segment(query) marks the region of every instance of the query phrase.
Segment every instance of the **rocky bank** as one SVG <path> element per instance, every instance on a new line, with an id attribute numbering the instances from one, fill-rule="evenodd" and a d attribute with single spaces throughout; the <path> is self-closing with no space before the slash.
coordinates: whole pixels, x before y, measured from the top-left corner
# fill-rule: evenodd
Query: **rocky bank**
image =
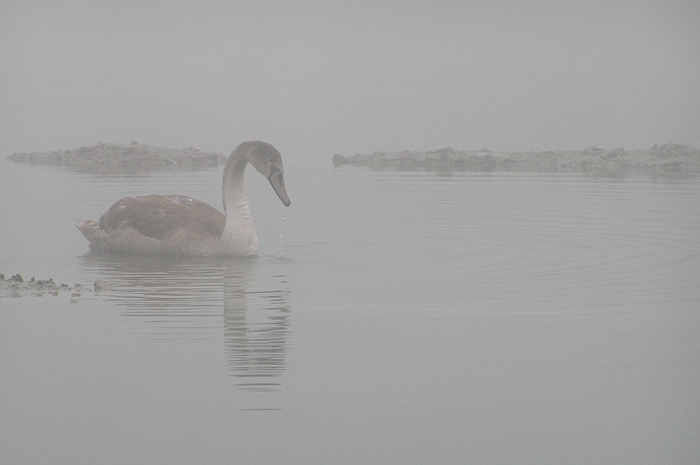
<path id="1" fill-rule="evenodd" d="M 174 149 L 150 146 L 132 142 L 128 144 L 113 144 L 99 143 L 94 146 L 48 152 L 17 153 L 7 156 L 10 161 L 21 163 L 44 164 L 67 167 L 80 171 L 99 173 L 130 173 L 152 171 L 177 170 L 190 170 L 216 168 L 227 160 L 221 153 L 204 152 L 194 147 L 183 149 Z"/>
<path id="2" fill-rule="evenodd" d="M 345 166 L 365 167 L 376 170 L 437 171 L 445 172 L 458 171 L 489 172 L 494 171 L 547 172 L 606 174 L 612 175 L 641 174 L 675 175 L 686 174 L 692 175 L 700 174 L 700 150 L 679 144 L 656 144 L 648 149 L 627 150 L 623 148 L 609 150 L 593 147 L 583 150 L 528 152 L 493 152 L 487 149 L 476 151 L 457 151 L 450 147 L 428 152 L 407 151 L 399 152 L 378 152 L 368 155 L 359 155 L 346 156 L 335 154 L 332 159 L 334 166 Z"/>

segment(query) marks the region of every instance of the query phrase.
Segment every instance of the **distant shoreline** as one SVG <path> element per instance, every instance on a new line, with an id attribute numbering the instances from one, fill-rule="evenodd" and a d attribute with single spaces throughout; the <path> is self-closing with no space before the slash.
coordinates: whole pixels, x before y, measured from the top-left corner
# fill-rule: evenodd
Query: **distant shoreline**
<path id="1" fill-rule="evenodd" d="M 582 150 L 528 152 L 493 152 L 487 149 L 476 151 L 457 151 L 450 147 L 428 152 L 407 151 L 399 152 L 378 152 L 366 155 L 361 154 L 349 156 L 334 155 L 332 161 L 335 167 L 345 166 L 364 167 L 375 170 L 420 171 L 453 172 L 459 171 L 490 172 L 506 171 L 519 172 L 551 172 L 604 174 L 617 175 L 634 174 L 667 175 L 700 174 L 700 150 L 682 144 L 656 144 L 649 149 L 626 150 L 622 148 L 609 150 L 593 147 Z"/>
<path id="2" fill-rule="evenodd" d="M 226 158 L 221 153 L 204 152 L 197 148 L 175 149 L 156 147 L 132 142 L 128 144 L 113 144 L 99 143 L 94 146 L 48 152 L 15 153 L 6 157 L 11 161 L 19 163 L 42 164 L 69 167 L 80 171 L 98 173 L 131 173 L 153 171 L 180 170 L 194 170 L 215 168 L 226 162 Z"/>
<path id="3" fill-rule="evenodd" d="M 453 172 L 547 172 L 605 174 L 615 176 L 630 174 L 665 175 L 700 175 L 700 149 L 678 144 L 656 144 L 650 148 L 629 150 L 618 148 L 610 150 L 593 147 L 583 150 L 524 152 L 496 152 L 485 149 L 474 151 L 459 151 L 449 147 L 431 151 L 379 152 L 346 156 L 337 154 L 331 159 L 335 167 L 345 166 L 360 167 L 376 170 Z M 47 152 L 16 153 L 6 157 L 13 162 L 67 167 L 81 172 L 100 173 L 131 173 L 176 170 L 197 170 L 217 168 L 226 162 L 226 157 L 219 153 L 202 151 L 196 148 L 176 149 L 157 147 L 132 142 L 128 144 L 113 144 L 99 143 L 94 146 Z"/>

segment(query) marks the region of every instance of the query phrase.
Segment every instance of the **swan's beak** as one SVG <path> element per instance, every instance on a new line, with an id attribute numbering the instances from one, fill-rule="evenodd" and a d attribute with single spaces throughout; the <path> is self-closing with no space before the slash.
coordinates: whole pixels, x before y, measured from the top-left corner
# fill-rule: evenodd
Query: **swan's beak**
<path id="1" fill-rule="evenodd" d="M 284 182 L 283 173 L 279 170 L 273 168 L 269 176 L 268 175 L 268 180 L 282 202 L 285 206 L 290 207 L 291 202 L 286 191 Z"/>

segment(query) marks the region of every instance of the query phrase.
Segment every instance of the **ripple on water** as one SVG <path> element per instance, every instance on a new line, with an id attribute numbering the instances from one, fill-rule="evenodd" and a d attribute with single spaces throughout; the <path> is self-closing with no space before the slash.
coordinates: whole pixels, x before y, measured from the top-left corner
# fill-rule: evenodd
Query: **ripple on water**
<path id="1" fill-rule="evenodd" d="M 700 213 L 692 200 L 699 197 L 694 186 L 678 197 L 678 186 L 659 185 L 650 180 L 632 180 L 624 182 L 599 182 L 580 177 L 528 177 L 510 182 L 466 176 L 449 181 L 413 178 L 412 189 L 402 188 L 413 195 L 404 202 L 388 204 L 384 214 L 387 227 L 374 236 L 391 236 L 393 248 L 377 247 L 376 267 L 388 263 L 384 272 L 400 282 L 409 283 L 403 290 L 425 304 L 509 308 L 518 311 L 540 307 L 555 309 L 575 307 L 591 307 L 635 303 L 662 303 L 672 299 L 690 300 L 698 295 L 690 276 L 697 265 L 700 247 L 695 233 L 700 232 Z M 376 186 L 382 189 L 398 189 L 390 178 Z M 690 220 L 694 224 L 678 224 Z"/>

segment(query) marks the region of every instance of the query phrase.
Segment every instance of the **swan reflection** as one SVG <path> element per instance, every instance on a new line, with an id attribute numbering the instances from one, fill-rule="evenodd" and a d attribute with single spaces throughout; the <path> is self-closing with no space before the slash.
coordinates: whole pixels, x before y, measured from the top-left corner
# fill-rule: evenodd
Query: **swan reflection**
<path id="1" fill-rule="evenodd" d="M 238 385 L 244 388 L 254 390 L 275 390 L 279 385 L 275 378 L 281 376 L 285 367 L 285 358 L 286 340 L 289 329 L 289 317 L 290 309 L 288 301 L 289 290 L 283 288 L 287 281 L 281 276 L 271 278 L 279 284 L 258 290 L 250 281 L 253 275 L 244 267 L 230 267 L 225 270 L 224 289 L 224 343 L 230 367 L 234 375 L 243 379 Z"/>
<path id="2" fill-rule="evenodd" d="M 273 391 L 278 389 L 285 369 L 286 350 L 290 321 L 289 289 L 287 279 L 274 264 L 260 262 L 266 259 L 243 258 L 232 260 L 206 258 L 130 255 L 107 255 L 88 253 L 82 257 L 83 267 L 93 276 L 110 284 L 111 289 L 100 294 L 106 299 L 126 308 L 125 316 L 144 319 L 143 332 L 153 341 L 184 340 L 216 340 L 221 338 L 223 325 L 223 347 L 230 374 L 235 377 L 240 388 L 255 391 Z"/>

